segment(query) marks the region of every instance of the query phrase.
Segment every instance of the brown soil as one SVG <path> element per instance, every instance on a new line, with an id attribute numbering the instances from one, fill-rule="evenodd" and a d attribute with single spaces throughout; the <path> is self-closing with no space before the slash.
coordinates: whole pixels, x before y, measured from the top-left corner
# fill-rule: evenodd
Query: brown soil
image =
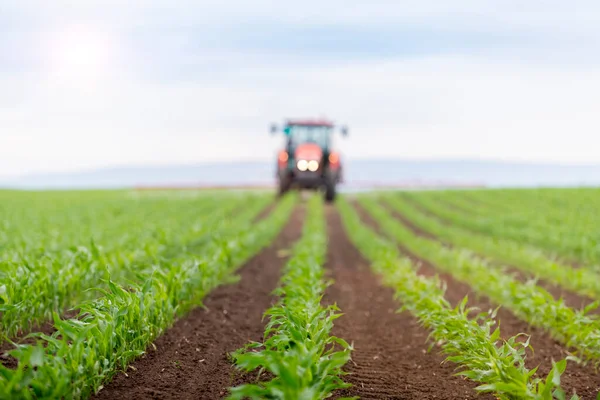
<path id="1" fill-rule="evenodd" d="M 97 395 L 95 399 L 217 399 L 227 395 L 229 387 L 254 380 L 256 375 L 242 375 L 234 369 L 227 355 L 251 341 L 261 341 L 264 330 L 263 314 L 274 302 L 272 292 L 278 284 L 281 269 L 286 259 L 278 251 L 290 248 L 300 236 L 304 211 L 299 207 L 273 244 L 251 260 L 240 271 L 241 278 L 238 283 L 219 287 L 208 295 L 204 302 L 205 308 L 198 308 L 179 321 L 155 342 L 156 350 L 151 350 L 143 357 L 135 362 L 127 374 L 120 374 Z"/>
<path id="2" fill-rule="evenodd" d="M 538 375 L 544 377 L 548 374 L 552 366 L 552 360 L 558 361 L 569 355 L 565 348 L 541 329 L 529 325 L 518 318 L 507 309 L 500 308 L 497 315 L 497 319 L 500 323 L 502 335 L 505 339 L 520 333 L 525 333 L 531 336 L 530 343 L 535 352 L 528 351 L 526 366 L 531 369 L 539 366 Z M 438 276 L 446 285 L 446 299 L 452 304 L 457 306 L 467 294 L 469 298 L 469 306 L 485 311 L 494 309 L 498 307 L 488 299 L 475 293 L 468 284 L 458 281 L 448 274 L 442 272 L 426 260 L 420 258 L 410 252 L 403 246 L 399 246 L 400 250 L 417 265 L 419 274 L 426 276 Z M 561 378 L 561 386 L 568 391 L 575 390 L 578 395 L 584 399 L 595 399 L 600 390 L 600 374 L 590 366 L 585 367 L 570 362 L 566 371 Z M 356 204 L 354 204 L 363 221 L 375 230 L 379 232 L 379 227 L 366 211 Z"/>
<path id="3" fill-rule="evenodd" d="M 454 364 L 442 364 L 444 358 L 435 351 L 427 354 L 427 343 L 428 331 L 421 327 L 416 319 L 408 312 L 396 313 L 400 305 L 393 299 L 393 289 L 382 287 L 375 275 L 370 270 L 367 263 L 346 236 L 339 216 L 333 207 L 326 211 L 330 239 L 327 267 L 335 282 L 328 290 L 324 302 L 336 302 L 344 315 L 335 322 L 334 334 L 354 344 L 353 359 L 346 368 L 350 374 L 343 379 L 353 384 L 352 388 L 339 392 L 337 396 L 359 396 L 364 399 L 422 399 L 493 398 L 489 396 L 478 395 L 474 390 L 477 384 L 455 376 Z"/>

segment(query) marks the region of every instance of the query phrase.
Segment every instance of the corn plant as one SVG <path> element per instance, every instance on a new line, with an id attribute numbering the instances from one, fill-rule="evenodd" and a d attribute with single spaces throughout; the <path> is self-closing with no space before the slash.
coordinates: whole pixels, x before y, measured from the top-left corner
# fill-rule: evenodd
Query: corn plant
<path id="1" fill-rule="evenodd" d="M 246 371 L 269 371 L 275 377 L 267 381 L 232 388 L 229 399 L 250 398 L 254 399 L 317 400 L 330 397 L 334 390 L 349 387 L 342 380 L 342 368 L 350 358 L 351 346 L 344 340 L 331 335 L 334 320 L 340 316 L 338 308 L 334 305 L 326 306 L 321 305 L 323 294 L 328 283 L 324 278 L 323 264 L 327 245 L 322 200 L 314 195 L 308 204 L 308 214 L 302 237 L 293 250 L 293 254 L 286 266 L 280 287 L 275 292 L 281 300 L 264 314 L 270 320 L 266 326 L 262 343 L 254 342 L 231 354 L 237 368 Z"/>
<path id="2" fill-rule="evenodd" d="M 543 251 L 519 242 L 478 235 L 461 228 L 441 223 L 437 220 L 422 213 L 409 203 L 396 196 L 383 196 L 382 199 L 394 209 L 400 212 L 418 226 L 434 234 L 444 241 L 459 247 L 467 248 L 495 260 L 508 264 L 525 272 L 529 273 L 584 296 L 600 299 L 600 275 L 588 269 L 582 268 L 575 268 L 561 263 L 548 257 Z"/>
<path id="3" fill-rule="evenodd" d="M 562 299 L 555 300 L 552 295 L 532 281 L 522 283 L 506 272 L 488 265 L 486 261 L 474 255 L 470 250 L 462 249 L 448 248 L 437 242 L 419 237 L 392 217 L 376 200 L 370 197 L 362 197 L 360 201 L 388 235 L 400 242 L 416 255 L 431 262 L 439 269 L 449 273 L 457 279 L 468 284 L 477 292 L 512 311 L 515 315 L 532 325 L 543 328 L 555 338 L 569 347 L 575 348 L 579 357 L 584 360 L 592 360 L 597 366 L 600 359 L 600 319 L 595 315 L 588 314 L 596 305 L 592 304 L 581 310 L 575 310 L 565 305 Z"/>
<path id="4" fill-rule="evenodd" d="M 295 203 L 295 196 L 289 196 L 278 204 L 276 209 L 264 220 L 256 224 L 249 221 L 240 223 L 235 231 L 229 230 L 226 236 L 219 236 L 210 241 L 199 254 L 184 253 L 169 261 L 159 260 L 154 266 L 139 274 L 139 283 L 133 282 L 123 286 L 109 280 L 105 288 L 97 288 L 103 295 L 96 299 L 77 305 L 81 311 L 78 318 L 63 320 L 55 313 L 54 320 L 56 332 L 50 336 L 42 334 L 31 334 L 38 340 L 36 345 L 21 345 L 8 353 L 18 360 L 18 367 L 13 370 L 0 366 L 0 398 L 47 399 L 65 398 L 70 399 L 85 398 L 101 389 L 102 385 L 120 370 L 124 370 L 131 361 L 140 355 L 175 319 L 201 303 L 203 297 L 216 286 L 231 279 L 234 272 L 242 263 L 270 243 L 286 222 Z"/>
<path id="5" fill-rule="evenodd" d="M 512 400 L 517 399 L 565 399 L 565 394 L 560 385 L 560 377 L 566 367 L 567 360 L 557 361 L 545 379 L 535 377 L 536 369 L 528 370 L 525 365 L 526 351 L 529 346 L 528 340 L 524 342 L 518 340 L 518 335 L 503 341 L 500 337 L 500 330 L 495 325 L 495 312 L 480 313 L 474 318 L 469 317 L 475 309 L 467 308 L 467 297 L 454 309 L 444 297 L 444 289 L 438 280 L 424 277 L 417 274 L 409 260 L 401 257 L 396 246 L 382 238 L 364 225 L 350 204 L 344 199 L 339 199 L 338 205 L 346 231 L 354 244 L 372 264 L 373 269 L 384 278 L 384 283 L 394 289 L 397 297 L 402 303 L 402 310 L 407 310 L 414 314 L 424 326 L 430 330 L 430 337 L 441 344 L 442 350 L 447 356 L 447 361 L 458 364 L 459 374 L 481 384 L 475 389 L 481 392 L 494 394 L 500 399 Z M 574 394 L 572 400 L 579 398 Z"/>
<path id="6" fill-rule="evenodd" d="M 208 237 L 218 221 L 230 215 L 243 204 L 248 212 L 241 218 L 252 218 L 269 200 L 265 197 L 254 198 L 230 196 L 224 199 L 202 199 L 185 204 L 183 210 L 174 213 L 168 212 L 169 218 L 162 215 L 165 207 L 176 208 L 174 204 L 159 202 L 160 209 L 153 208 L 156 203 L 152 202 L 152 210 L 158 215 L 153 218 L 147 218 L 146 213 L 141 214 L 147 219 L 136 224 L 134 216 L 124 215 L 119 225 L 121 232 L 107 240 L 98 241 L 94 238 L 87 238 L 89 244 L 63 248 L 59 246 L 54 250 L 39 255 L 35 252 L 26 253 L 0 262 L 0 342 L 15 336 L 20 332 L 27 331 L 36 325 L 52 319 L 53 312 L 61 312 L 81 301 L 89 299 L 96 294 L 88 289 L 98 285 L 110 275 L 114 281 L 123 283 L 136 277 L 140 270 L 162 256 L 169 256 L 169 252 L 176 254 L 182 251 L 178 241 L 188 241 L 190 235 Z"/>
<path id="7" fill-rule="evenodd" d="M 431 211 L 459 226 L 499 239 L 504 239 L 529 244 L 548 253 L 552 256 L 568 260 L 574 260 L 593 267 L 598 270 L 600 262 L 600 236 L 597 231 L 598 189 L 542 190 L 488 191 L 484 195 L 502 199 L 511 206 L 511 212 L 488 210 L 482 214 L 472 214 L 466 218 L 442 207 L 434 207 Z M 426 209 L 430 209 L 435 202 L 429 196 L 420 194 L 405 194 L 407 198 L 414 199 L 418 204 Z"/>

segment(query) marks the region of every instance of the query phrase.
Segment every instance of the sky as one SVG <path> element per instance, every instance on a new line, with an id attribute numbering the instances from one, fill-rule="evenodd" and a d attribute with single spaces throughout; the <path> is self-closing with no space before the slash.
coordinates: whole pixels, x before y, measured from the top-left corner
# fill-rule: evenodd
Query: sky
<path id="1" fill-rule="evenodd" d="M 350 137 L 337 140 L 344 156 L 352 158 L 455 159 L 481 159 L 578 164 L 600 163 L 600 4 L 595 1 L 430 0 L 400 1 L 305 0 L 301 1 L 243 0 L 128 0 L 4 0 L 0 6 L 0 177 L 129 165 L 163 165 L 221 161 L 272 159 L 282 139 L 269 135 L 268 126 L 290 117 L 327 117 L 350 128 Z"/>

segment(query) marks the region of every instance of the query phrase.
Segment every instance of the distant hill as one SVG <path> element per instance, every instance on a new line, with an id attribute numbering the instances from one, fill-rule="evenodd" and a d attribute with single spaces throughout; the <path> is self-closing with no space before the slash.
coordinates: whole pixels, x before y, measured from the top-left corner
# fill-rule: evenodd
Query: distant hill
<path id="1" fill-rule="evenodd" d="M 387 159 L 376 160 L 347 160 L 343 187 L 347 190 L 378 187 L 424 187 L 461 186 L 516 187 L 539 186 L 593 186 L 600 185 L 600 165 L 577 166 L 567 165 L 516 163 L 490 161 L 466 160 L 414 161 Z M 3 187 L 29 189 L 109 188 L 154 187 L 210 187 L 271 186 L 275 183 L 273 162 L 239 162 L 235 163 L 208 163 L 189 165 L 116 167 L 76 172 L 26 175 L 10 181 L 0 183 Z"/>

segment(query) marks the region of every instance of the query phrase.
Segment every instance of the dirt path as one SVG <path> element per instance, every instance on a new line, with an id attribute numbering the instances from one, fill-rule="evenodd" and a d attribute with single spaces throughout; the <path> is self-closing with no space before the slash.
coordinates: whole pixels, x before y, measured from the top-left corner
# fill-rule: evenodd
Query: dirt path
<path id="1" fill-rule="evenodd" d="M 220 287 L 208 295 L 204 302 L 206 307 L 193 310 L 188 316 L 180 320 L 160 338 L 155 342 L 156 350 L 149 350 L 148 354 L 133 364 L 134 369 L 128 370 L 128 376 L 120 374 L 94 398 L 112 400 L 127 399 L 218 399 L 227 394 L 228 387 L 253 379 L 255 375 L 239 376 L 228 359 L 228 354 L 252 340 L 261 340 L 264 328 L 262 314 L 275 301 L 270 292 L 276 288 L 285 259 L 277 255 L 280 250 L 290 248 L 300 236 L 304 214 L 302 208 L 297 208 L 280 235 L 271 246 L 249 261 L 240 271 L 241 279 L 238 283 Z"/>
<path id="2" fill-rule="evenodd" d="M 428 331 L 419 326 L 418 322 L 409 312 L 395 313 L 400 306 L 393 298 L 393 291 L 382 286 L 365 261 L 348 239 L 342 227 L 340 217 L 334 208 L 327 208 L 327 219 L 329 234 L 329 247 L 327 267 L 335 283 L 327 291 L 325 302 L 336 302 L 341 308 L 344 315 L 336 321 L 333 334 L 354 343 L 353 360 L 349 363 L 348 370 L 351 374 L 343 379 L 353 384 L 353 388 L 344 391 L 337 396 L 359 396 L 364 399 L 466 399 L 473 398 L 484 399 L 493 397 L 477 395 L 473 388 L 477 385 L 454 375 L 454 366 L 448 363 L 442 365 L 443 357 L 437 354 L 426 352 Z"/>
<path id="3" fill-rule="evenodd" d="M 566 357 L 568 354 L 565 348 L 541 329 L 529 325 L 518 318 L 507 309 L 501 307 L 497 315 L 501 327 L 502 337 L 507 338 L 522 333 L 531 335 L 531 344 L 535 352 L 528 352 L 527 361 L 527 367 L 532 369 L 538 366 L 540 376 L 546 376 L 552 367 L 552 360 L 557 361 Z M 451 304 L 456 305 L 467 295 L 469 296 L 469 306 L 478 308 L 483 311 L 494 309 L 498 307 L 486 298 L 475 294 L 469 285 L 458 281 L 448 274 L 436 269 L 434 265 L 416 256 L 400 245 L 399 247 L 403 253 L 419 266 L 418 273 L 428 277 L 438 275 L 441 280 L 445 282 L 447 288 L 445 297 Z M 561 378 L 562 387 L 569 391 L 576 390 L 577 394 L 584 399 L 595 399 L 600 390 L 600 374 L 594 370 L 592 366 L 584 367 L 569 362 L 567 370 Z M 361 207 L 354 204 L 364 223 L 379 232 L 377 224 Z"/>

